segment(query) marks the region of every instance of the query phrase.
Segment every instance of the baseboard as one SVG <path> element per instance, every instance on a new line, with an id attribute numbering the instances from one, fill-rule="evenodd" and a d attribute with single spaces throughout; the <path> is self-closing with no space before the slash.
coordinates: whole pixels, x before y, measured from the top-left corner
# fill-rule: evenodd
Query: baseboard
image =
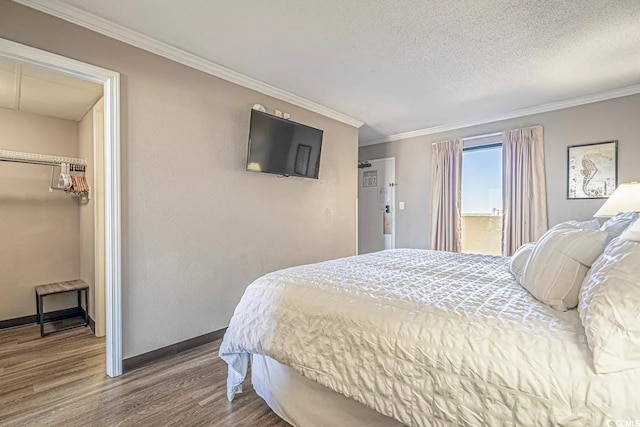
<path id="1" fill-rule="evenodd" d="M 127 372 L 145 365 L 196 347 L 212 342 L 222 338 L 227 328 L 225 328 L 203 335 L 152 351 L 128 358 L 123 360 L 123 371 Z"/>
<path id="2" fill-rule="evenodd" d="M 94 318 L 93 320 L 89 314 L 88 319 L 88 321 L 90 329 L 91 329 L 95 336 L 95 323 Z M 80 307 L 79 306 L 79 310 L 80 316 L 84 318 L 86 312 L 84 308 Z"/>
<path id="3" fill-rule="evenodd" d="M 47 322 L 62 320 L 75 317 L 81 316 L 84 314 L 84 310 L 77 307 L 44 313 L 44 321 Z M 6 320 L 0 320 L 0 329 L 3 329 L 32 324 L 36 323 L 37 314 L 30 315 Z"/>
<path id="4" fill-rule="evenodd" d="M 89 326 L 92 331 L 94 334 L 95 336 L 95 323 L 94 319 L 92 319 L 89 315 Z"/>

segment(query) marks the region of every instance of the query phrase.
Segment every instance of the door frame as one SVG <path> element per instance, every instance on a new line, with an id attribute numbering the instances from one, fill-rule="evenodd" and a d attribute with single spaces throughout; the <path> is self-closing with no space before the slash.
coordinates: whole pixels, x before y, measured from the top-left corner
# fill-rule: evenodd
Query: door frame
<path id="1" fill-rule="evenodd" d="M 122 308 L 121 301 L 122 283 L 121 276 L 122 268 L 121 245 L 121 193 L 120 120 L 120 73 L 4 39 L 0 37 L 0 57 L 15 62 L 32 65 L 62 74 L 103 85 L 104 91 L 104 195 L 105 207 L 104 211 L 105 227 L 105 295 L 106 339 L 106 374 L 111 377 L 122 375 Z"/>
<path id="2" fill-rule="evenodd" d="M 369 163 L 377 163 L 391 161 L 393 166 L 393 180 L 394 185 L 390 192 L 391 196 L 392 214 L 392 229 L 391 248 L 396 249 L 396 203 L 395 190 L 397 185 L 396 180 L 396 159 L 394 155 L 393 157 L 389 157 L 366 160 Z M 359 254 L 359 197 L 357 197 L 356 210 L 356 254 Z M 359 175 L 360 171 L 358 169 L 358 186 L 360 186 L 360 179 Z"/>

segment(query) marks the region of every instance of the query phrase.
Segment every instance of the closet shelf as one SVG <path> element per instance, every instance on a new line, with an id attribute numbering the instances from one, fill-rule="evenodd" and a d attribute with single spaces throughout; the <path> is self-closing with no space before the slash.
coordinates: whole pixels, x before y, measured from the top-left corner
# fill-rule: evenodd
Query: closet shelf
<path id="1" fill-rule="evenodd" d="M 11 151 L 5 150 L 0 150 L 0 161 L 51 166 L 52 168 L 49 186 L 49 193 L 59 189 L 82 199 L 89 202 L 90 187 L 88 185 L 84 176 L 87 166 L 87 160 L 83 159 L 61 156 Z M 64 186 L 54 185 L 54 167 L 61 167 L 61 177 L 59 182 L 64 182 Z M 80 187 L 80 191 L 77 191 L 76 185 Z"/>
<path id="2" fill-rule="evenodd" d="M 59 166 L 63 163 L 71 165 L 87 166 L 87 159 L 82 159 L 69 157 L 41 154 L 21 152 L 2 150 L 0 150 L 0 161 L 14 162 L 50 166 Z"/>

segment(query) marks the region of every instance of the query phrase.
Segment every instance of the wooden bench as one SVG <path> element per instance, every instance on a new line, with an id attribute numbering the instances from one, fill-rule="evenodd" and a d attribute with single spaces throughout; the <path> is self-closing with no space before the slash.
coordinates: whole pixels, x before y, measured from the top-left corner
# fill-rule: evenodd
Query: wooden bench
<path id="1" fill-rule="evenodd" d="M 37 309 L 37 319 L 36 319 L 40 326 L 40 333 L 42 337 L 58 332 L 78 327 L 85 327 L 89 325 L 89 302 L 88 298 L 89 286 L 84 282 L 80 280 L 74 280 L 72 281 L 54 283 L 36 286 L 35 289 Z M 84 291 L 85 297 L 85 309 L 83 318 L 86 323 L 55 330 L 56 331 L 45 333 L 44 330 L 44 323 L 43 300 L 44 296 L 69 292 L 77 292 L 78 307 L 79 311 L 82 307 L 81 302 L 81 297 L 82 291 Z"/>

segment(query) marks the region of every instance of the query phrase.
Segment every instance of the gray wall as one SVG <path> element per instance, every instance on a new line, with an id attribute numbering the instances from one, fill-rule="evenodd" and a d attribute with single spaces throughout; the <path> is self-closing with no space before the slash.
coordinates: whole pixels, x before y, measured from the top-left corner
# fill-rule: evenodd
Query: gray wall
<path id="1" fill-rule="evenodd" d="M 536 115 L 476 126 L 437 134 L 363 147 L 359 148 L 359 160 L 366 160 L 396 156 L 396 203 L 403 201 L 407 204 L 404 211 L 397 210 L 396 223 L 396 247 L 428 248 L 429 238 L 429 216 L 431 143 L 444 140 L 496 132 L 540 124 L 544 126 L 545 158 L 547 184 L 549 221 L 551 225 L 570 219 L 589 219 L 602 204 L 602 200 L 566 200 L 567 170 L 567 147 L 572 145 L 613 140 L 619 140 L 619 167 L 618 182 L 640 181 L 640 94 Z"/>
<path id="2" fill-rule="evenodd" d="M 14 3 L 0 0 L 0 36 L 15 41 L 120 72 L 122 76 L 122 111 L 123 327 L 123 357 L 129 357 L 201 335 L 227 326 L 234 309 L 247 285 L 261 275 L 280 268 L 350 255 L 355 253 L 355 209 L 357 174 L 357 129 L 225 81 Z M 292 120 L 325 130 L 319 180 L 295 178 L 279 179 L 275 176 L 245 171 L 250 109 L 254 103 L 261 103 L 271 111 L 276 108 L 291 113 Z"/>
<path id="3" fill-rule="evenodd" d="M 0 162 L 0 321 L 36 314 L 34 286 L 53 282 L 79 279 L 79 212 L 76 199 L 61 191 L 48 192 L 51 168 L 42 166 L 5 162 Z M 74 157 L 78 157 L 78 122 L 0 108 L 0 149 Z M 45 298 L 45 311 L 76 307 L 77 302 L 74 295 L 56 295 Z"/>

